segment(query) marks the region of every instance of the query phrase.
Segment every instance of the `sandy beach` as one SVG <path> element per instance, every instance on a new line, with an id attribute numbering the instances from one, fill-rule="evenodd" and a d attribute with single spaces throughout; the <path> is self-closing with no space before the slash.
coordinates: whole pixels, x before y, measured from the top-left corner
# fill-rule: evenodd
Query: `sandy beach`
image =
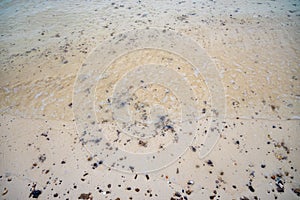
<path id="1" fill-rule="evenodd" d="M 279 1 L 242 0 L 238 1 L 174 1 L 170 0 L 152 1 L 14 1 L 6 0 L 0 2 L 0 171 L 0 185 L 1 199 L 110 199 L 114 200 L 133 199 L 182 200 L 217 199 L 280 199 L 285 200 L 300 199 L 300 34 L 300 2 L 295 0 Z"/>

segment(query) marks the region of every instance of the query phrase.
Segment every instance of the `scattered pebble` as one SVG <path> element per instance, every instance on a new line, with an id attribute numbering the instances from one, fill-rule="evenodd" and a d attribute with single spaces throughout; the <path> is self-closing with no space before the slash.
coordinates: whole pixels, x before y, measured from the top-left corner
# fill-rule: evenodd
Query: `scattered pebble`
<path id="1" fill-rule="evenodd" d="M 29 196 L 29 198 L 38 198 L 42 193 L 42 191 L 40 190 L 35 190 L 34 188 L 33 192 L 32 190 Z"/>

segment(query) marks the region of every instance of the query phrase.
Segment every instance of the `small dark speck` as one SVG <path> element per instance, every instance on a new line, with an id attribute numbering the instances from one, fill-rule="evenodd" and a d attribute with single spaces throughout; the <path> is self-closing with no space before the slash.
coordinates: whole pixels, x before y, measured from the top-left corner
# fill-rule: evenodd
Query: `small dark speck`
<path id="1" fill-rule="evenodd" d="M 272 112 L 273 111 L 275 111 L 276 107 L 273 105 L 271 105 Z"/>
<path id="2" fill-rule="evenodd" d="M 191 190 L 186 190 L 186 194 L 189 195 L 194 191 Z M 185 199 L 186 199 L 186 198 L 185 197 Z"/>
<path id="3" fill-rule="evenodd" d="M 194 152 L 196 152 L 196 148 L 194 146 L 190 146 L 191 150 Z"/>
<path id="4" fill-rule="evenodd" d="M 41 190 L 34 190 L 30 193 L 29 198 L 31 197 L 34 198 L 38 198 L 40 194 L 41 196 L 42 192 Z"/>
<path id="5" fill-rule="evenodd" d="M 209 161 L 208 159 L 207 164 L 212 167 L 214 166 L 212 161 L 210 160 Z"/>
<path id="6" fill-rule="evenodd" d="M 127 187 L 126 190 L 131 190 L 131 187 Z"/>
<path id="7" fill-rule="evenodd" d="M 146 147 L 147 147 L 147 142 L 145 142 L 141 140 L 140 140 L 138 144 L 141 146 Z"/>
<path id="8" fill-rule="evenodd" d="M 181 197 L 181 194 L 179 192 L 175 192 L 174 196 L 179 197 Z"/>
<path id="9" fill-rule="evenodd" d="M 46 158 L 45 154 L 41 155 L 40 155 L 38 159 L 39 159 L 40 162 L 44 162 L 46 159 Z"/>
<path id="10" fill-rule="evenodd" d="M 253 185 L 248 185 L 248 187 L 251 192 L 255 192 L 255 189 L 251 186 Z"/>
<path id="11" fill-rule="evenodd" d="M 90 199 L 91 193 L 86 193 L 88 194 L 83 193 L 77 198 L 80 199 L 84 199 L 85 200 Z"/>
<path id="12" fill-rule="evenodd" d="M 98 163 L 93 163 L 92 168 L 94 169 L 98 167 Z"/>
<path id="13" fill-rule="evenodd" d="M 133 166 L 129 166 L 129 169 L 133 172 L 134 171 L 134 167 Z"/>
<path id="14" fill-rule="evenodd" d="M 265 168 L 266 166 L 267 165 L 263 164 L 262 163 L 261 168 Z"/>

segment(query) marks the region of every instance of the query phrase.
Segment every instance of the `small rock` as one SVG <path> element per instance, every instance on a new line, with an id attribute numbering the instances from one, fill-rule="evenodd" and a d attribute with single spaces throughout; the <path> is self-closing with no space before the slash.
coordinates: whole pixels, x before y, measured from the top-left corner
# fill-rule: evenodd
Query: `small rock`
<path id="1" fill-rule="evenodd" d="M 2 196 L 6 195 L 8 193 L 8 189 L 6 188 L 5 187 L 3 193 L 2 191 Z"/>
<path id="2" fill-rule="evenodd" d="M 87 193 L 83 193 L 77 198 L 80 199 L 84 199 L 85 200 L 92 199 L 91 194 L 92 193 L 89 193 L 85 194 Z"/>
<path id="3" fill-rule="evenodd" d="M 186 193 L 188 195 L 189 195 L 194 191 L 190 190 L 187 190 Z"/>
<path id="4" fill-rule="evenodd" d="M 38 198 L 40 194 L 41 196 L 42 192 L 41 190 L 35 190 L 35 189 L 30 193 L 29 198 L 31 197 L 34 198 Z"/>
<path id="5" fill-rule="evenodd" d="M 181 194 L 179 192 L 175 192 L 174 196 L 179 197 L 181 197 Z"/>
<path id="6" fill-rule="evenodd" d="M 282 193 L 280 192 L 284 192 L 284 183 L 278 176 L 275 180 L 275 181 L 277 188 L 276 187 L 277 192 Z"/>
<path id="7" fill-rule="evenodd" d="M 194 181 L 190 180 L 186 183 L 189 185 L 194 185 Z"/>
<path id="8" fill-rule="evenodd" d="M 255 189 L 251 186 L 253 185 L 248 185 L 248 187 L 251 192 L 255 192 Z"/>
<path id="9" fill-rule="evenodd" d="M 300 196 L 300 188 L 293 188 L 292 191 L 298 196 Z"/>
<path id="10" fill-rule="evenodd" d="M 210 160 L 209 161 L 208 159 L 207 164 L 212 167 L 214 166 L 212 161 Z"/>

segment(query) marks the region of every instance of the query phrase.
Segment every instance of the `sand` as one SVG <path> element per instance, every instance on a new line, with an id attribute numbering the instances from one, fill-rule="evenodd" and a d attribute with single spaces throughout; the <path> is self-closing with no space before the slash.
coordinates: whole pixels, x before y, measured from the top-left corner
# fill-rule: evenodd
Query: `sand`
<path id="1" fill-rule="evenodd" d="M 57 2 L 30 1 L 26 2 L 4 1 L 0 2 L 0 46 L 0 133 L 1 137 L 0 154 L 0 190 L 2 199 L 128 199 L 299 199 L 300 187 L 300 145 L 299 65 L 300 45 L 299 1 L 229 1 L 190 1 L 153 1 L 117 2 L 73 1 Z M 133 123 L 121 105 L 130 110 L 130 115 L 140 123 Z M 134 45 L 147 48 L 129 52 Z M 105 69 L 102 63 L 112 60 Z M 149 30 L 159 30 L 153 35 L 149 34 Z M 128 155 L 121 160 L 115 156 L 124 155 Z M 163 48 L 171 47 L 171 52 Z M 130 94 L 131 85 L 135 88 Z M 134 69 L 145 70 L 140 73 Z M 116 55 L 124 50 L 125 54 Z M 133 37 L 136 30 L 141 30 Z M 106 148 L 105 141 L 110 142 Z"/>

